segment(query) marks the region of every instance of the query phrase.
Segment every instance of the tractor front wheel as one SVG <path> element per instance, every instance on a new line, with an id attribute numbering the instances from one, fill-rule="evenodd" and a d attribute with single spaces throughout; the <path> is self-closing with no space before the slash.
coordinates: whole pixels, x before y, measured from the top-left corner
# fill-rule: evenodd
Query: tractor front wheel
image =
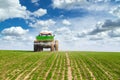
<path id="1" fill-rule="evenodd" d="M 56 40 L 55 43 L 55 51 L 58 51 L 58 40 Z"/>
<path id="2" fill-rule="evenodd" d="M 54 51 L 54 45 L 52 43 L 51 47 L 51 51 Z"/>
<path id="3" fill-rule="evenodd" d="M 37 52 L 38 50 L 38 46 L 36 45 L 34 45 L 34 52 Z"/>

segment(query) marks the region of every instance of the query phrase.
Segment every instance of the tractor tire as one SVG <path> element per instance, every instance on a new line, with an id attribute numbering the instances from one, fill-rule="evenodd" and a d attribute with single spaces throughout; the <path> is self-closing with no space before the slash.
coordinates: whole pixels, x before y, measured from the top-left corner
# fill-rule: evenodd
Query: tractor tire
<path id="1" fill-rule="evenodd" d="M 41 51 L 41 49 L 39 45 L 38 47 L 38 51 Z"/>
<path id="2" fill-rule="evenodd" d="M 55 43 L 55 51 L 58 51 L 58 40 L 56 40 Z"/>
<path id="3" fill-rule="evenodd" d="M 43 51 L 43 47 L 41 47 L 41 51 Z"/>
<path id="4" fill-rule="evenodd" d="M 37 52 L 38 50 L 38 46 L 36 45 L 34 45 L 34 52 Z"/>
<path id="5" fill-rule="evenodd" d="M 40 50 L 40 47 L 37 45 L 37 52 L 41 51 Z"/>
<path id="6" fill-rule="evenodd" d="M 37 51 L 43 51 L 43 49 L 40 45 L 39 47 L 39 50 Z"/>
<path id="7" fill-rule="evenodd" d="M 54 51 L 54 44 L 52 44 L 51 47 L 51 51 Z"/>

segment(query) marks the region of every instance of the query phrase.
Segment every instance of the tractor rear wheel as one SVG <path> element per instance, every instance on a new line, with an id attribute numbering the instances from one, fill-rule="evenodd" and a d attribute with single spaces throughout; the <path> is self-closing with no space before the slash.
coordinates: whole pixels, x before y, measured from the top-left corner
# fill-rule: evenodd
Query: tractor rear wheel
<path id="1" fill-rule="evenodd" d="M 38 51 L 43 51 L 43 47 L 39 46 L 38 47 Z"/>
<path id="2" fill-rule="evenodd" d="M 54 51 L 54 45 L 52 43 L 51 47 L 51 51 Z"/>
<path id="3" fill-rule="evenodd" d="M 58 40 L 56 40 L 55 43 L 55 51 L 58 51 Z"/>
<path id="4" fill-rule="evenodd" d="M 41 51 L 43 51 L 43 47 L 41 47 Z"/>

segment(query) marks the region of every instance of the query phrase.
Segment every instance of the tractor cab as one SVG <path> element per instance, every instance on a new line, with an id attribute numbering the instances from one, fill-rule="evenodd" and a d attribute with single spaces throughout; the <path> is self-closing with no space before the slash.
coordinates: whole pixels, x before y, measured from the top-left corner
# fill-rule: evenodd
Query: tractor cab
<path id="1" fill-rule="evenodd" d="M 48 36 L 53 34 L 50 32 L 41 32 L 40 35 L 42 36 L 43 35 L 47 35 L 45 36 L 49 35 Z"/>

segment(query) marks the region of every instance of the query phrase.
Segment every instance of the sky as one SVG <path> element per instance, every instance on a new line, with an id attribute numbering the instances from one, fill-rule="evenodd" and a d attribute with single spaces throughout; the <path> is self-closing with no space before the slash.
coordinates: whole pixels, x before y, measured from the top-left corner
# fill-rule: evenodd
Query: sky
<path id="1" fill-rule="evenodd" d="M 33 50 L 33 43 L 35 39 L 36 36 L 42 31 L 46 30 L 51 31 L 54 35 L 55 33 L 55 39 L 59 41 L 59 49 L 61 50 L 82 51 L 120 51 L 120 0 L 0 0 L 0 50 Z"/>

